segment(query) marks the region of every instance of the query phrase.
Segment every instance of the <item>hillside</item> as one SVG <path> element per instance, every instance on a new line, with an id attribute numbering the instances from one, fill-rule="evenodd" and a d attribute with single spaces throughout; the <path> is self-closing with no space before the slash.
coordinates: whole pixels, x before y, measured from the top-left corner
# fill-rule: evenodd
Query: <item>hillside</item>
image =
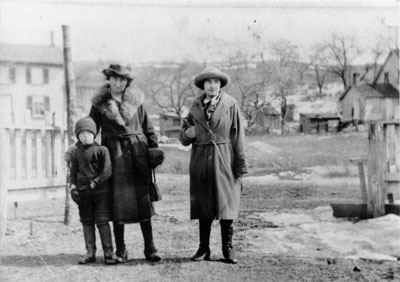
<path id="1" fill-rule="evenodd" d="M 327 75 L 323 89 L 323 93 L 322 97 L 318 97 L 318 91 L 314 69 L 309 68 L 304 74 L 302 82 L 297 78 L 295 78 L 297 85 L 290 96 L 287 97 L 288 104 L 294 104 L 296 108 L 295 113 L 295 120 L 297 120 L 300 113 L 337 113 L 337 99 L 343 91 L 342 83 L 340 78 L 331 74 Z M 76 84 L 79 86 L 84 86 L 97 87 L 104 82 L 104 76 L 101 71 L 108 66 L 109 62 L 97 61 L 80 61 L 75 63 L 75 68 Z M 137 81 L 140 85 L 144 83 L 141 79 L 151 66 L 133 66 L 133 74 L 137 77 Z M 158 110 L 149 108 L 150 112 L 154 113 Z M 361 71 L 362 66 L 357 66 L 356 69 Z"/>

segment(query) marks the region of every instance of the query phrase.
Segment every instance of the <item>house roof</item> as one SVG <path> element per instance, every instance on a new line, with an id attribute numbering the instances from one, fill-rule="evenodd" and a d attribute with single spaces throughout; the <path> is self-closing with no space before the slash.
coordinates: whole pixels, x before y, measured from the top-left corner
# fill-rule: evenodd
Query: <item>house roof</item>
<path id="1" fill-rule="evenodd" d="M 397 58 L 397 62 L 399 59 L 399 49 L 394 49 L 396 50 L 391 50 L 383 64 L 379 70 L 375 78 L 374 82 L 375 84 L 378 80 L 383 71 L 384 68 L 388 61 L 391 56 L 396 56 Z"/>
<path id="2" fill-rule="evenodd" d="M 4 62 L 21 63 L 43 64 L 52 65 L 63 65 L 63 56 L 62 49 L 58 47 L 54 46 L 46 45 L 39 45 L 17 44 L 6 44 L 2 43 L 0 46 L 0 61 Z"/>
<path id="3" fill-rule="evenodd" d="M 375 84 L 371 86 L 376 90 L 373 94 L 371 92 L 371 95 L 367 95 L 367 97 L 375 97 L 394 98 L 399 98 L 399 92 L 392 84 L 388 83 L 384 83 L 380 84 Z"/>
<path id="4" fill-rule="evenodd" d="M 339 97 L 339 101 L 341 101 L 347 94 L 350 90 L 354 88 L 359 90 L 360 91 L 358 88 L 362 85 L 356 86 L 357 85 L 352 85 L 348 87 L 343 94 Z M 361 84 L 364 85 L 366 84 Z"/>
<path id="5" fill-rule="evenodd" d="M 382 98 L 399 98 L 399 91 L 391 84 L 382 83 L 380 84 L 368 84 L 352 85 L 340 96 L 339 101 L 341 101 L 351 89 L 357 89 L 363 96 L 371 98 L 373 97 Z"/>

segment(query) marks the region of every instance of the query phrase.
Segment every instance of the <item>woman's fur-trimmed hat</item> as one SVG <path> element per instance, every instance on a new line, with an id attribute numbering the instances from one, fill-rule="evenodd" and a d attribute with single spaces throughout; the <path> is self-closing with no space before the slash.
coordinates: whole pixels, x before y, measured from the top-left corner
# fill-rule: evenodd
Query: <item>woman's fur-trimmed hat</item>
<path id="1" fill-rule="evenodd" d="M 228 84 L 230 80 L 230 78 L 228 74 L 222 72 L 218 69 L 214 67 L 208 67 L 205 69 L 199 74 L 194 77 L 194 84 L 199 88 L 203 90 L 204 90 L 204 81 L 208 79 L 214 78 L 218 78 L 220 80 L 221 84 L 221 88 L 222 88 Z"/>
<path id="2" fill-rule="evenodd" d="M 79 139 L 78 136 L 81 131 L 88 131 L 94 134 L 95 137 L 97 134 L 97 129 L 96 124 L 92 118 L 90 117 L 84 117 L 77 121 L 75 125 L 75 134 L 78 139 Z"/>
<path id="3" fill-rule="evenodd" d="M 110 63 L 109 68 L 105 69 L 102 71 L 104 75 L 108 78 L 114 75 L 127 78 L 129 80 L 134 80 L 134 77 L 130 74 L 131 70 L 130 66 L 126 66 L 119 64 L 111 64 Z"/>

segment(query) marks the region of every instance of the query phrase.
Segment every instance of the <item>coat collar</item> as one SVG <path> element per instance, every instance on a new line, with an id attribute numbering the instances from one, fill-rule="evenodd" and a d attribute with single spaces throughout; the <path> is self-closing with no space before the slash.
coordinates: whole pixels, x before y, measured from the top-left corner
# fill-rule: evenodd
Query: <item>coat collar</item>
<path id="1" fill-rule="evenodd" d="M 230 109 L 236 102 L 236 100 L 227 94 L 223 92 L 221 94 L 221 99 L 212 116 L 210 121 L 207 121 L 205 114 L 202 108 L 202 102 L 205 94 L 204 94 L 197 98 L 193 105 L 192 104 L 191 113 L 205 128 L 210 129 L 219 124 L 219 121 L 228 109 Z"/>
<path id="2" fill-rule="evenodd" d="M 92 100 L 93 106 L 106 116 L 106 117 L 114 122 L 119 125 L 124 126 L 131 120 L 136 113 L 138 108 L 144 101 L 144 93 L 140 89 L 135 86 L 129 86 L 125 91 L 122 97 L 122 101 L 120 107 L 118 107 L 118 103 L 114 100 L 109 92 L 110 85 L 107 83 L 98 89 L 95 94 Z"/>
<path id="3" fill-rule="evenodd" d="M 95 140 L 92 144 L 88 145 L 84 145 L 78 140 L 75 144 L 76 148 L 84 148 L 86 146 L 87 148 L 93 146 L 100 146 Z"/>

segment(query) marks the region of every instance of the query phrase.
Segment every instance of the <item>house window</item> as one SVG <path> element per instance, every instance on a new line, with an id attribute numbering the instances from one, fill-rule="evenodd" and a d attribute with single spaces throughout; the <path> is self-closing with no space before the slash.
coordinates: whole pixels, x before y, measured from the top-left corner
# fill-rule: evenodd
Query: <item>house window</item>
<path id="1" fill-rule="evenodd" d="M 31 111 L 31 114 L 33 118 L 43 118 L 45 117 L 45 113 L 49 111 L 50 109 L 49 97 L 41 95 L 31 95 L 33 96 L 28 96 L 27 104 L 27 108 Z"/>
<path id="2" fill-rule="evenodd" d="M 0 69 L 0 84 L 6 84 L 15 83 L 16 77 L 16 71 L 14 67 L 5 66 L 1 66 Z"/>
<path id="3" fill-rule="evenodd" d="M 43 80 L 44 84 L 48 84 L 49 82 L 49 69 L 45 68 L 43 70 Z"/>
<path id="4" fill-rule="evenodd" d="M 26 82 L 29 84 L 37 84 L 35 85 L 48 84 L 49 82 L 49 69 L 45 68 L 38 68 L 28 67 L 26 70 Z"/>
<path id="5" fill-rule="evenodd" d="M 16 69 L 14 67 L 10 67 L 9 72 L 10 81 L 13 83 L 17 82 L 16 81 Z"/>
<path id="6" fill-rule="evenodd" d="M 387 84 L 389 83 L 389 72 L 385 72 L 384 75 L 384 83 Z"/>
<path id="7" fill-rule="evenodd" d="M 31 68 L 27 68 L 26 71 L 26 83 L 29 84 L 31 83 Z"/>

